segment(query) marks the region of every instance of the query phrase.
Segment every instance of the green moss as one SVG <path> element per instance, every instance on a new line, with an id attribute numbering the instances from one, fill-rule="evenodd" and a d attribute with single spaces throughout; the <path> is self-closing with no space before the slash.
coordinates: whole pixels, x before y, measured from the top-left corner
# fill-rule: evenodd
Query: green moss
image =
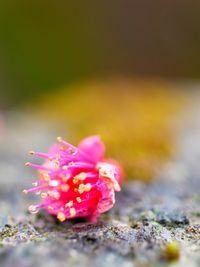
<path id="1" fill-rule="evenodd" d="M 16 226 L 14 226 L 6 225 L 2 230 L 0 233 L 0 242 L 4 240 L 6 238 L 14 236 L 18 231 Z"/>

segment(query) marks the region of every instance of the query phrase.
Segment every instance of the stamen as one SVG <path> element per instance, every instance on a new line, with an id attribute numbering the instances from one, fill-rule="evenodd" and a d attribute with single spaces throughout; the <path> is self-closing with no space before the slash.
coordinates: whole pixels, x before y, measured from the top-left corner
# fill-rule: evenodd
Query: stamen
<path id="1" fill-rule="evenodd" d="M 85 190 L 85 188 L 84 184 L 80 184 L 78 190 L 81 195 Z"/>
<path id="2" fill-rule="evenodd" d="M 79 183 L 77 182 L 82 181 L 86 179 L 87 175 L 85 172 L 82 172 L 78 174 L 79 175 L 74 176 L 73 181 L 74 184 Z"/>
<path id="3" fill-rule="evenodd" d="M 85 192 L 89 192 L 90 191 L 92 187 L 90 183 L 87 183 L 85 186 L 85 190 L 84 188 Z"/>
<path id="4" fill-rule="evenodd" d="M 78 153 L 83 157 L 89 161 L 92 162 L 90 157 L 88 157 L 88 155 L 83 151 L 74 146 L 69 143 L 65 141 L 60 137 L 58 137 L 57 140 L 59 143 L 63 143 L 65 145 L 73 151 L 75 152 L 72 152 L 76 154 Z"/>
<path id="5" fill-rule="evenodd" d="M 78 190 L 81 195 L 83 192 L 89 192 L 90 191 L 92 187 L 90 183 L 86 183 L 88 184 L 83 185 L 85 184 L 80 184 Z"/>
<path id="6" fill-rule="evenodd" d="M 28 209 L 30 213 L 34 214 L 38 213 L 38 210 L 36 206 L 35 205 L 31 205 L 31 207 L 30 205 Z"/>
<path id="7" fill-rule="evenodd" d="M 29 152 L 31 155 L 35 155 L 39 157 L 47 159 L 51 158 L 51 157 L 48 153 L 44 153 L 40 152 L 31 151 Z"/>
<path id="8" fill-rule="evenodd" d="M 75 208 L 70 208 L 69 213 L 70 211 L 70 216 L 73 217 L 76 215 L 76 211 Z"/>
<path id="9" fill-rule="evenodd" d="M 57 219 L 61 222 L 65 221 L 66 219 L 66 218 L 63 212 L 59 212 L 57 216 Z"/>
<path id="10" fill-rule="evenodd" d="M 49 195 L 45 192 L 41 193 L 41 198 L 43 198 L 43 199 L 47 197 Z"/>
<path id="11" fill-rule="evenodd" d="M 50 169 L 41 165 L 33 164 L 29 162 L 28 162 L 24 164 L 26 165 L 24 166 L 29 166 L 33 168 L 46 171 L 50 171 Z"/>
<path id="12" fill-rule="evenodd" d="M 78 197 L 76 199 L 78 203 L 81 203 L 81 199 L 82 198 Z"/>
<path id="13" fill-rule="evenodd" d="M 46 173 L 44 173 L 42 174 L 45 181 L 48 182 L 51 180 L 48 174 Z"/>
<path id="14" fill-rule="evenodd" d="M 66 192 L 69 190 L 69 185 L 62 185 L 59 187 L 61 191 Z"/>
<path id="15" fill-rule="evenodd" d="M 24 189 L 25 193 L 27 192 L 28 193 L 33 192 L 37 192 L 45 189 L 47 187 L 45 186 L 39 186 L 32 188 L 25 190 Z"/>
<path id="16" fill-rule="evenodd" d="M 65 205 L 66 208 L 71 208 L 73 205 L 73 200 L 72 200 L 67 203 Z"/>
<path id="17" fill-rule="evenodd" d="M 48 195 L 53 198 L 57 200 L 61 197 L 60 196 L 59 192 L 49 191 L 48 190 Z"/>

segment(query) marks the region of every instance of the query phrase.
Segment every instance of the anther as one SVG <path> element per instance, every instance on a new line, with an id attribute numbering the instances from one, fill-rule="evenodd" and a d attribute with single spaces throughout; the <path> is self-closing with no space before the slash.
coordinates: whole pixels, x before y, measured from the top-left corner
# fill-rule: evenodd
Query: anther
<path id="1" fill-rule="evenodd" d="M 73 200 L 72 200 L 67 203 L 65 205 L 66 208 L 71 208 L 73 205 Z"/>
<path id="2" fill-rule="evenodd" d="M 30 213 L 35 214 L 38 212 L 38 208 L 37 210 L 36 206 L 32 205 L 31 206 L 30 205 L 28 209 Z"/>
<path id="3" fill-rule="evenodd" d="M 70 216 L 73 217 L 76 215 L 76 211 L 75 208 L 70 208 L 69 213 L 70 211 Z"/>
<path id="4" fill-rule="evenodd" d="M 78 197 L 76 199 L 78 203 L 81 203 L 81 199 L 82 198 Z"/>
<path id="5" fill-rule="evenodd" d="M 41 198 L 43 198 L 43 199 L 47 197 L 48 194 L 46 192 L 42 192 L 44 193 L 41 193 Z"/>
<path id="6" fill-rule="evenodd" d="M 57 216 L 57 219 L 61 222 L 65 221 L 66 218 L 63 212 L 59 212 Z"/>

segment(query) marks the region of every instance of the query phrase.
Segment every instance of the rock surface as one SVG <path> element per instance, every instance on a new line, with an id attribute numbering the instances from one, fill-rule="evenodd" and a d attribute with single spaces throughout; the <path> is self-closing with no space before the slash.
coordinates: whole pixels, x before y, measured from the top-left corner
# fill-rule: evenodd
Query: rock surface
<path id="1" fill-rule="evenodd" d="M 34 171 L 23 168 L 23 162 L 27 161 L 25 152 L 31 148 L 32 142 L 45 149 L 52 140 L 56 133 L 49 134 L 48 128 L 44 128 L 33 120 L 27 125 L 26 117 L 19 119 L 12 115 L 17 123 L 10 122 L 7 132 L 2 133 L 0 143 L 0 166 L 1 170 L 0 183 L 0 267 L 19 267 L 68 266 L 72 267 L 87 266 L 110 266 L 121 267 L 169 266 L 173 262 L 175 266 L 200 266 L 200 166 L 199 162 L 200 156 L 200 110 L 193 110 L 187 117 L 184 127 L 180 131 L 176 154 L 171 162 L 167 163 L 160 176 L 152 183 L 147 185 L 140 182 L 128 182 L 123 187 L 122 192 L 118 193 L 115 207 L 108 214 L 103 214 L 97 223 L 89 223 L 79 220 L 69 221 L 60 223 L 43 211 L 34 216 L 27 213 L 25 208 L 38 197 L 26 196 L 21 195 L 23 189 L 29 187 L 33 179 Z M 36 124 L 39 130 L 34 132 Z M 22 126 L 26 123 L 27 127 Z"/>

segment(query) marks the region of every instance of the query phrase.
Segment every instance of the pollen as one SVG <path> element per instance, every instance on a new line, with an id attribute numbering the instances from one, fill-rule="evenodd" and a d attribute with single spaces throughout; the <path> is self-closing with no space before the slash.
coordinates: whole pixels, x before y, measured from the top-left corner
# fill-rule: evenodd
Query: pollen
<path id="1" fill-rule="evenodd" d="M 70 211 L 70 216 L 73 217 L 76 215 L 76 211 L 75 208 L 70 208 L 70 209 L 69 213 Z"/>
<path id="2" fill-rule="evenodd" d="M 87 175 L 85 172 L 82 172 L 80 173 L 75 176 L 74 175 L 73 182 L 74 184 L 79 183 L 77 182 L 82 181 L 86 179 Z"/>
<path id="3" fill-rule="evenodd" d="M 83 185 L 85 184 L 80 184 L 78 190 L 81 195 L 83 192 L 89 192 L 90 191 L 92 187 L 90 183 L 86 183 L 88 184 Z"/>
<path id="4" fill-rule="evenodd" d="M 72 200 L 67 203 L 65 205 L 66 208 L 71 208 L 73 205 L 73 200 Z"/>
<path id="5" fill-rule="evenodd" d="M 43 199 L 47 197 L 49 195 L 45 192 L 41 193 L 41 198 L 43 198 Z"/>
<path id="6" fill-rule="evenodd" d="M 66 192 L 69 190 L 69 186 L 66 184 L 67 185 L 62 185 L 59 187 L 61 191 Z"/>
<path id="7" fill-rule="evenodd" d="M 81 199 L 82 198 L 78 197 L 76 199 L 78 203 L 81 203 Z"/>
<path id="8" fill-rule="evenodd" d="M 81 195 L 85 190 L 85 185 L 84 184 L 80 184 L 78 190 L 78 191 Z"/>
<path id="9" fill-rule="evenodd" d="M 87 183 L 85 186 L 85 192 L 89 192 L 90 191 L 92 187 L 90 183 Z"/>
<path id="10" fill-rule="evenodd" d="M 59 212 L 57 216 L 57 219 L 61 222 L 65 221 L 66 218 L 63 212 Z"/>
<path id="11" fill-rule="evenodd" d="M 43 173 L 43 177 L 44 181 L 49 182 L 50 180 L 50 178 L 48 174 L 47 173 Z"/>
<path id="12" fill-rule="evenodd" d="M 61 137 L 57 137 L 57 141 L 60 142 L 62 142 L 62 138 Z"/>
<path id="13" fill-rule="evenodd" d="M 60 196 L 59 192 L 48 191 L 48 195 L 53 198 L 57 200 L 61 197 Z"/>

